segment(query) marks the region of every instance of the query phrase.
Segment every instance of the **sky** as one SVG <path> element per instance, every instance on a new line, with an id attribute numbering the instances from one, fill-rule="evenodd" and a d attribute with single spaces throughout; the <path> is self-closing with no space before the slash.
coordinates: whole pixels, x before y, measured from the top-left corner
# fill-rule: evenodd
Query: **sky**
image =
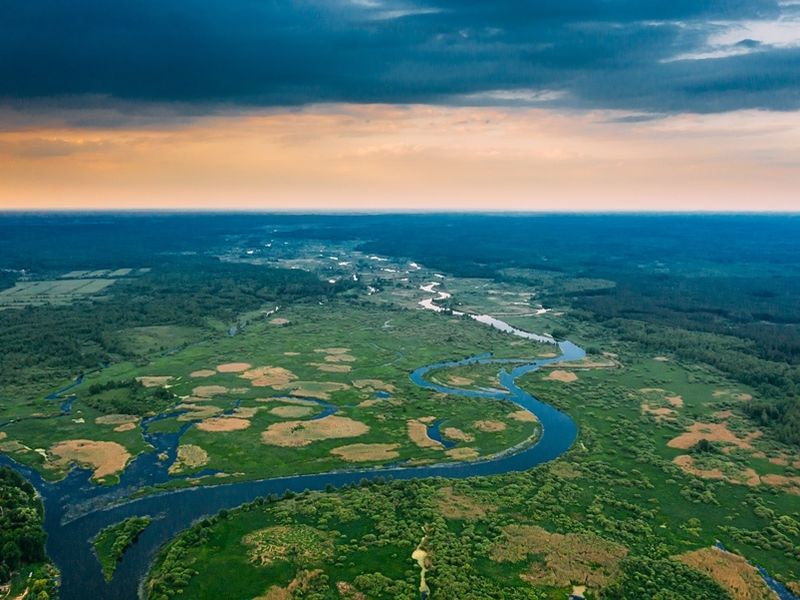
<path id="1" fill-rule="evenodd" d="M 389 0 L 225 0 L 4 0 L 0 5 L 0 209 L 54 209 L 433 210 L 607 211 L 612 210 L 799 211 L 800 197 L 800 0 L 432 0 L 412 2 Z"/>

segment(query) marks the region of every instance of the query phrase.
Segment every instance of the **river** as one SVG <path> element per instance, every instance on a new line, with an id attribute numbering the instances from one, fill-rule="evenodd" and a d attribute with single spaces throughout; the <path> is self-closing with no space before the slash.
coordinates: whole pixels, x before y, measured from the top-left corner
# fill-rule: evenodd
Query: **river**
<path id="1" fill-rule="evenodd" d="M 487 354 L 424 366 L 410 373 L 411 381 L 421 387 L 457 396 L 511 401 L 536 415 L 542 427 L 540 438 L 533 444 L 521 445 L 498 455 L 474 461 L 410 467 L 395 465 L 190 488 L 127 500 L 139 488 L 169 481 L 168 466 L 174 458 L 182 432 L 154 434 L 147 430 L 152 420 L 143 422 L 143 434 L 156 450 L 138 456 L 122 473 L 119 485 L 102 487 L 92 484 L 90 470 L 74 468 L 65 479 L 54 483 L 45 481 L 35 470 L 21 465 L 0 454 L 0 463 L 14 467 L 34 484 L 41 495 L 45 506 L 45 528 L 48 534 L 47 552 L 62 574 L 61 596 L 63 600 L 96 599 L 135 600 L 155 554 L 164 543 L 199 519 L 269 494 L 281 494 L 286 491 L 323 490 L 329 485 L 338 487 L 376 477 L 392 478 L 398 480 L 431 477 L 461 478 L 492 475 L 525 470 L 556 458 L 570 448 L 577 435 L 577 427 L 570 417 L 535 398 L 516 385 L 517 378 L 546 364 L 583 358 L 584 351 L 569 342 L 559 342 L 561 356 L 534 361 L 493 358 Z M 103 528 L 126 518 L 149 514 L 154 520 L 122 558 L 111 582 L 105 581 L 90 541 Z M 465 390 L 433 383 L 424 377 L 433 370 L 472 363 L 498 364 L 500 381 L 505 390 Z M 158 460 L 158 453 L 168 454 L 168 461 Z"/>

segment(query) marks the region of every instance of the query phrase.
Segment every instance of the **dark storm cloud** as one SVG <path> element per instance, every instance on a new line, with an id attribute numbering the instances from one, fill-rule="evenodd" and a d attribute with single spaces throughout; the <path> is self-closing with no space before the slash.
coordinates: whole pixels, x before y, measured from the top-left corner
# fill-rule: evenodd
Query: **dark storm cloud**
<path id="1" fill-rule="evenodd" d="M 261 0 L 196 1 L 176 0 L 4 0 L 0 5 L 0 97 L 15 108 L 52 106 L 91 97 L 93 104 L 118 105 L 135 114 L 136 107 L 169 104 L 188 112 L 266 106 L 292 106 L 321 102 L 405 102 L 513 104 L 526 103 L 629 110 L 635 113 L 707 112 L 746 108 L 794 109 L 800 107 L 800 47 L 770 45 L 769 40 L 740 39 L 711 59 L 699 60 L 691 55 L 703 53 L 710 34 L 741 21 L 778 19 L 793 7 L 769 0 L 547 0 L 535 1 L 431 0 L 423 4 L 372 0 L 284 2 Z"/>

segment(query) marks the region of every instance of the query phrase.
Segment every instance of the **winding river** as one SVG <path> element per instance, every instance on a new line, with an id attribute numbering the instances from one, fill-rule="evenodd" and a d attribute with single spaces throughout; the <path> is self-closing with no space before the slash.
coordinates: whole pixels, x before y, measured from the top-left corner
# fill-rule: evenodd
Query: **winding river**
<path id="1" fill-rule="evenodd" d="M 423 388 L 456 396 L 510 401 L 535 414 L 541 424 L 541 435 L 535 444 L 524 444 L 497 455 L 473 461 L 419 466 L 393 465 L 190 488 L 128 500 L 137 489 L 169 480 L 168 466 L 174 459 L 182 431 L 174 433 L 153 433 L 148 430 L 149 423 L 165 415 L 143 422 L 143 435 L 156 450 L 139 456 L 124 470 L 118 485 L 101 487 L 90 482 L 90 470 L 76 468 L 64 479 L 55 483 L 45 481 L 35 470 L 17 463 L 5 455 L 0 455 L 0 463 L 14 467 L 32 482 L 42 496 L 45 508 L 45 528 L 48 533 L 47 551 L 62 573 L 61 596 L 63 600 L 96 599 L 133 600 L 143 593 L 142 586 L 149 566 L 159 548 L 172 537 L 201 518 L 269 494 L 281 494 L 286 491 L 323 490 L 329 485 L 338 487 L 376 477 L 400 480 L 430 477 L 461 478 L 492 475 L 525 470 L 556 458 L 568 450 L 577 436 L 577 426 L 571 418 L 527 393 L 516 384 L 518 378 L 546 364 L 581 359 L 585 352 L 571 342 L 559 342 L 560 357 L 533 361 L 493 358 L 488 354 L 423 366 L 410 374 L 411 381 Z M 89 541 L 103 528 L 129 517 L 149 514 L 154 520 L 122 558 L 111 582 L 105 582 Z M 498 365 L 500 382 L 506 390 L 467 390 L 433 383 L 424 376 L 435 370 L 474 363 Z M 521 337 L 532 338 L 533 334 L 477 318 L 475 319 Z M 158 453 L 167 453 L 168 461 L 158 460 Z"/>

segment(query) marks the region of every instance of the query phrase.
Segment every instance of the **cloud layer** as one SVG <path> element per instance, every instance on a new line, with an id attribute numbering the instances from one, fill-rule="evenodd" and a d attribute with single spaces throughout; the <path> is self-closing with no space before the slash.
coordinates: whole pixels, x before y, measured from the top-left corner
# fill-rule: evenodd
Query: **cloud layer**
<path id="1" fill-rule="evenodd" d="M 800 106 L 800 4 L 767 0 L 543 0 L 524 2 L 508 0 L 426 0 L 422 3 L 382 0 L 294 1 L 242 0 L 186 2 L 182 0 L 5 0 L 0 6 L 0 101 L 16 110 L 36 111 L 87 102 L 95 106 L 119 106 L 132 115 L 156 105 L 169 105 L 179 114 L 298 106 L 330 102 L 459 105 L 567 107 L 628 111 L 632 117 L 690 112 L 707 113 L 746 109 L 797 110 Z"/>

